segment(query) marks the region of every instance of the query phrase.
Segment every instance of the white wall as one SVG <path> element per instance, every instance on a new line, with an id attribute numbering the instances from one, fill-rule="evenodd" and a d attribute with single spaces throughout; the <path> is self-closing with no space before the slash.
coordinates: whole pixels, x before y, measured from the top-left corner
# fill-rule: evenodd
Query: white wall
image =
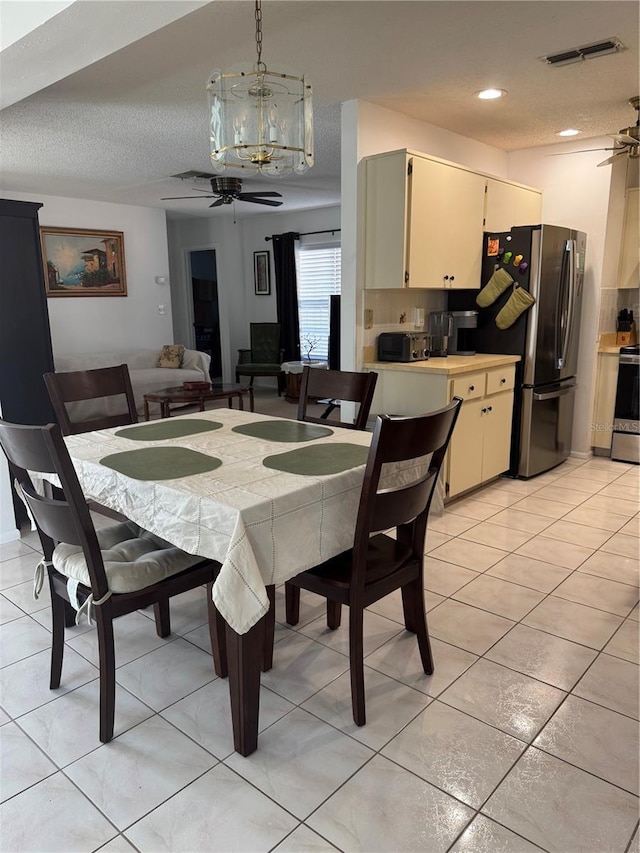
<path id="1" fill-rule="evenodd" d="M 44 203 L 39 212 L 39 225 L 85 229 L 105 229 L 123 232 L 128 295 L 124 297 L 88 297 L 48 298 L 48 306 L 54 355 L 150 348 L 158 348 L 173 341 L 170 295 L 168 286 L 161 287 L 154 282 L 155 276 L 169 274 L 165 210 L 97 202 L 85 200 L 10 192 L 1 194 L 6 198 Z M 159 304 L 164 304 L 166 313 L 162 316 L 158 312 Z"/>
<path id="2" fill-rule="evenodd" d="M 577 376 L 578 383 L 574 416 L 572 451 L 578 453 L 589 453 L 591 448 L 591 426 L 595 388 L 599 312 L 611 174 L 611 166 L 596 167 L 607 155 L 601 151 L 550 156 L 583 148 L 597 148 L 608 147 L 610 140 L 606 137 L 586 140 L 579 144 L 575 142 L 513 152 L 509 156 L 509 179 L 539 187 L 543 192 L 543 219 L 545 223 L 572 227 L 587 233 L 584 288 Z"/>
<path id="3" fill-rule="evenodd" d="M 175 340 L 193 343 L 193 322 L 188 261 L 189 250 L 211 248 L 216 250 L 223 372 L 225 381 L 233 381 L 238 349 L 249 346 L 249 322 L 276 321 L 276 294 L 272 244 L 265 241 L 265 237 L 289 231 L 306 232 L 340 227 L 340 207 L 335 206 L 303 211 L 252 216 L 234 223 L 232 217 L 217 217 L 170 220 L 168 226 L 170 268 Z M 270 251 L 271 275 L 271 294 L 267 296 L 256 296 L 254 290 L 253 265 L 253 251 Z"/>

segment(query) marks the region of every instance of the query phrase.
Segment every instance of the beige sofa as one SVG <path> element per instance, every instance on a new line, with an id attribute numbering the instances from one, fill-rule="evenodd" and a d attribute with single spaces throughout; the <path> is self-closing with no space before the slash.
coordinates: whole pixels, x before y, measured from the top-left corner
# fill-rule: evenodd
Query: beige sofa
<path id="1" fill-rule="evenodd" d="M 79 371 L 118 365 L 126 363 L 128 366 L 138 414 L 142 414 L 144 409 L 143 394 L 155 392 L 163 388 L 181 385 L 186 381 L 200 381 L 209 380 L 210 355 L 199 351 L 185 350 L 182 366 L 178 368 L 159 368 L 157 364 L 161 349 L 143 349 L 142 350 L 54 356 L 55 372 Z M 74 412 L 69 405 L 70 414 L 73 418 L 86 419 L 97 417 L 105 411 L 105 402 L 84 401 L 73 405 L 79 408 Z"/>

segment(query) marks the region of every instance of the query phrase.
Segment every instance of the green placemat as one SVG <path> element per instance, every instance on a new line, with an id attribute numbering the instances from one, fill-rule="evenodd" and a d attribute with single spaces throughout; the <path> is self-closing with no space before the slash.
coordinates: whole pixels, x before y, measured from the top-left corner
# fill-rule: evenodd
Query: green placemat
<path id="1" fill-rule="evenodd" d="M 175 479 L 214 470 L 222 464 L 221 460 L 186 448 L 176 447 L 153 447 L 112 454 L 101 459 L 100 463 L 133 479 L 142 480 L 164 480 Z"/>
<path id="2" fill-rule="evenodd" d="M 345 443 L 329 443 L 320 445 L 314 445 L 267 457 L 263 461 L 264 466 L 270 468 L 288 473 L 312 476 L 334 474 L 362 465 L 366 462 L 368 454 L 368 448 Z"/>
<path id="3" fill-rule="evenodd" d="M 249 436 L 277 442 L 304 442 L 333 435 L 333 430 L 323 427 L 290 420 L 268 420 L 233 427 L 232 431 Z"/>
<path id="4" fill-rule="evenodd" d="M 221 423 L 200 419 L 183 420 L 179 419 L 171 420 L 165 419 L 154 423 L 121 429 L 116 432 L 115 436 L 132 440 L 147 441 L 161 440 L 186 436 L 219 429 L 223 427 Z"/>

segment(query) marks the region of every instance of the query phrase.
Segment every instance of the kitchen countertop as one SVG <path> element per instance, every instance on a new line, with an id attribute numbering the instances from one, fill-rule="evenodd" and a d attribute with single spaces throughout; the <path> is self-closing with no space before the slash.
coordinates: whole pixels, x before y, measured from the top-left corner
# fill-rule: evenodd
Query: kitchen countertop
<path id="1" fill-rule="evenodd" d="M 608 346 L 598 345 L 598 354 L 606 354 L 619 355 L 620 351 L 620 346 Z"/>
<path id="2" fill-rule="evenodd" d="M 418 361 L 406 363 L 373 361 L 364 363 L 363 367 L 370 370 L 392 370 L 453 375 L 503 366 L 513 364 L 520 361 L 520 356 L 512 355 L 500 355 L 480 353 L 472 356 L 459 356 L 451 355 L 444 358 L 430 358 L 425 361 Z"/>

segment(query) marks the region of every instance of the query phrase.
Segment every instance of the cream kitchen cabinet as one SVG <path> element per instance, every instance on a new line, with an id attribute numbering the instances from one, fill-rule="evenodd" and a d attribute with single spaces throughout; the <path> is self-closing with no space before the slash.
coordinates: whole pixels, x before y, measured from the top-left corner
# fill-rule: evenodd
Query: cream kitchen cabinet
<path id="1" fill-rule="evenodd" d="M 640 283 L 640 236 L 639 215 L 640 191 L 637 187 L 626 190 L 625 203 L 625 209 L 618 278 L 618 289 L 637 289 Z"/>
<path id="2" fill-rule="evenodd" d="M 369 158 L 366 162 L 365 241 L 365 288 L 370 289 L 409 288 L 443 289 L 448 288 L 480 288 L 480 279 L 485 190 L 485 177 L 463 167 L 401 150 Z"/>
<path id="3" fill-rule="evenodd" d="M 484 230 L 498 232 L 506 231 L 515 226 L 536 224 L 542 221 L 542 195 L 540 191 L 492 178 L 487 178 L 486 183 L 485 211 L 484 216 Z"/>
<path id="4" fill-rule="evenodd" d="M 493 370 L 467 374 L 450 380 L 450 400 L 456 395 L 464 399 L 449 449 L 446 473 L 446 495 L 449 499 L 498 476 L 509 468 L 514 391 L 515 368 L 512 364 Z"/>
<path id="5" fill-rule="evenodd" d="M 619 353 L 604 353 L 600 352 L 597 359 L 597 375 L 591 440 L 592 447 L 605 453 L 611 449 L 612 439 L 612 430 L 617 382 L 619 359 Z"/>

